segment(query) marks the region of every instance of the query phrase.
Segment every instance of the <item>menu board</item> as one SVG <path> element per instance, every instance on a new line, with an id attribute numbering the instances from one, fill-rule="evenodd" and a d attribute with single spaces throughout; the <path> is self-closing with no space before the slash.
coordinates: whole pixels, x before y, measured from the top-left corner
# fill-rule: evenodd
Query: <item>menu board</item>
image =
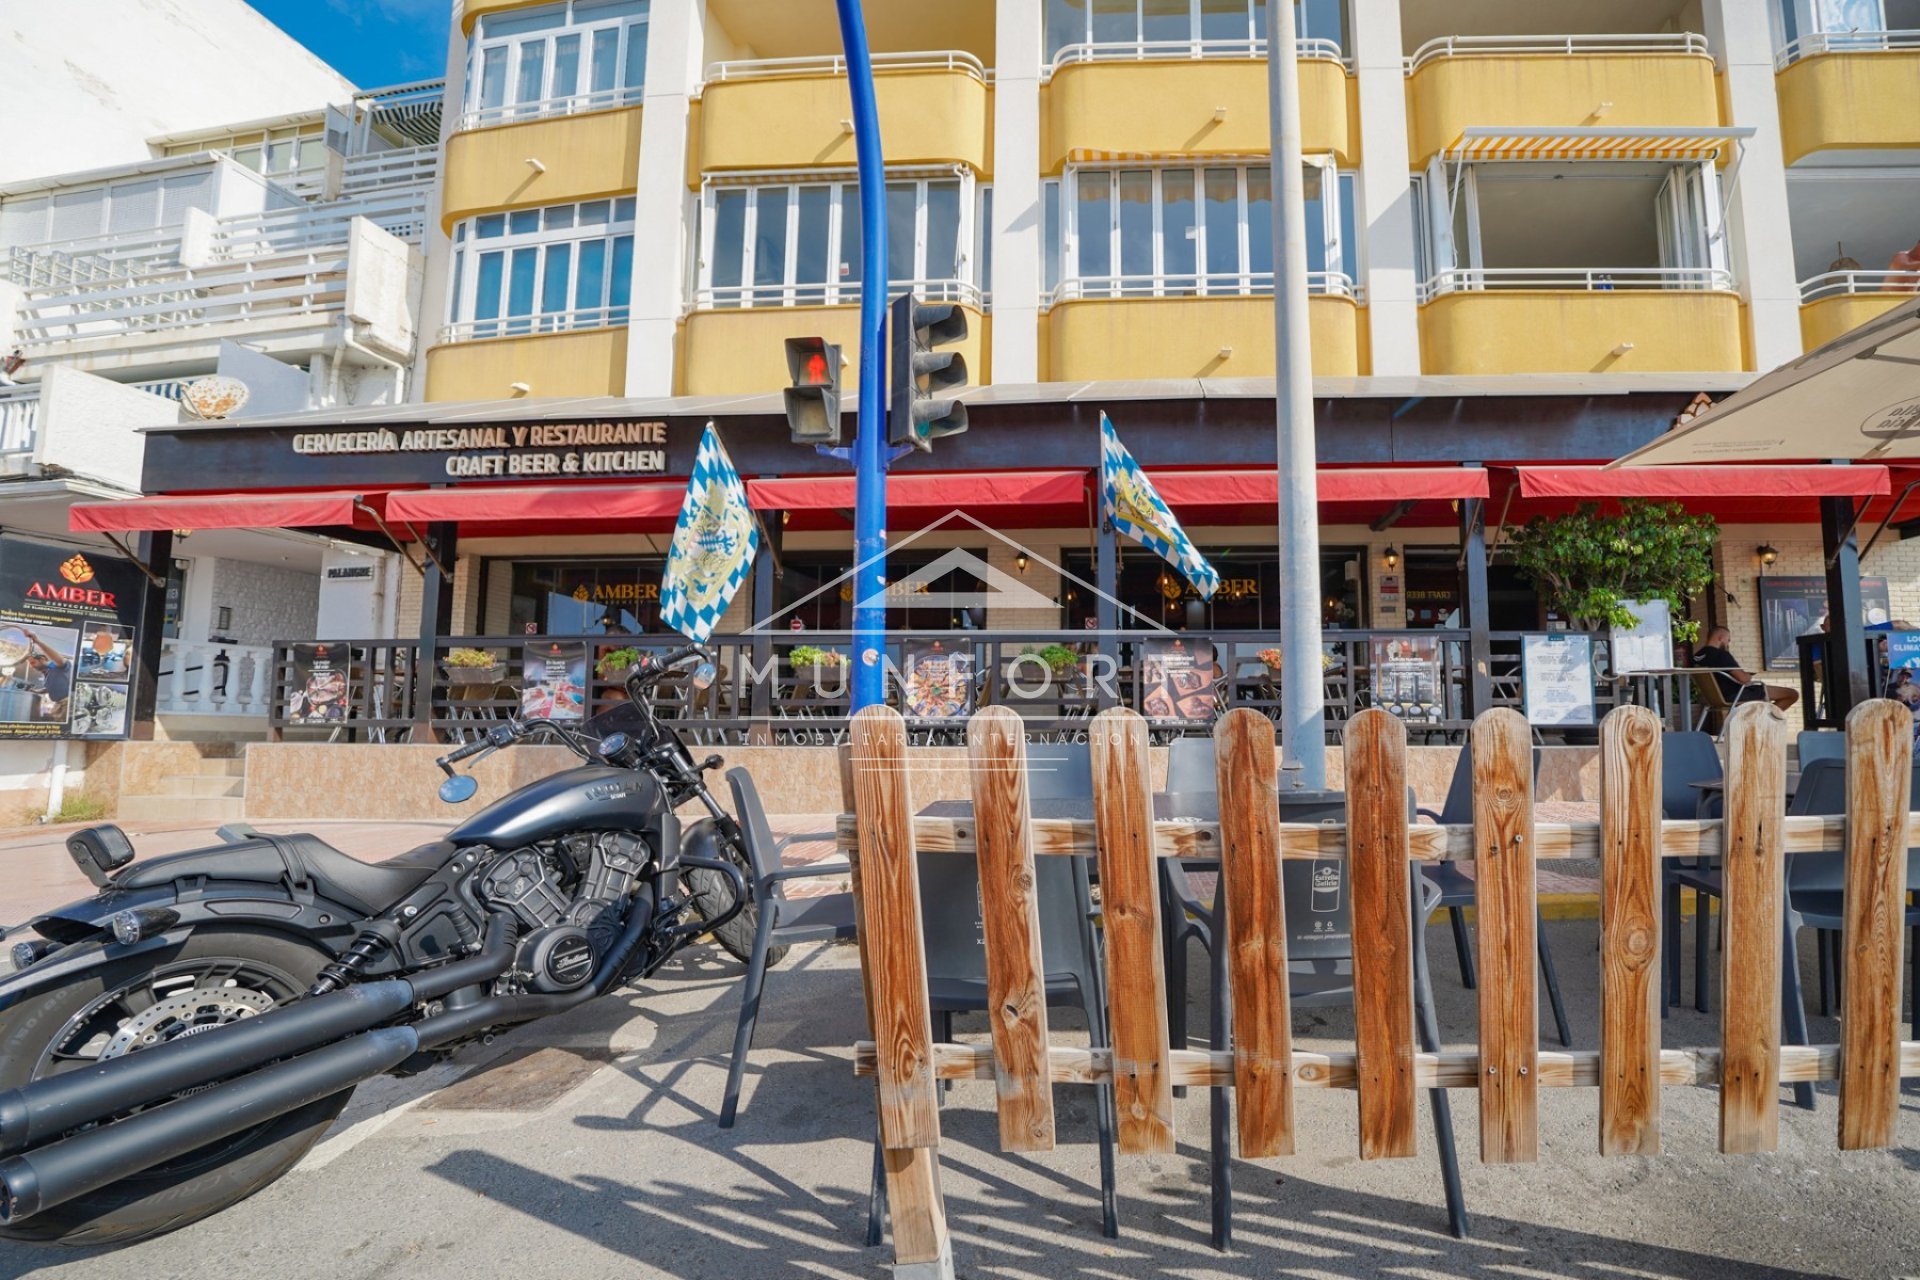
<path id="1" fill-rule="evenodd" d="M 1622 605 L 1635 617 L 1635 625 L 1630 628 L 1611 628 L 1609 640 L 1612 669 L 1616 676 L 1659 670 L 1671 670 L 1675 664 L 1672 641 L 1670 607 L 1664 598 L 1640 601 L 1621 601 Z"/>
<path id="2" fill-rule="evenodd" d="M 588 647 L 586 643 L 537 642 L 523 645 L 523 685 L 521 695 L 521 712 L 525 718 L 558 721 L 576 721 L 584 718 L 587 677 Z"/>
<path id="3" fill-rule="evenodd" d="M 339 644 L 315 643 L 291 645 L 291 669 L 286 701 L 285 719 L 288 724 L 303 725 L 341 724 L 346 720 L 349 708 L 349 675 L 353 659 L 351 649 Z"/>
<path id="4" fill-rule="evenodd" d="M 1422 723 L 1439 722 L 1445 718 L 1442 684 L 1441 638 L 1408 633 L 1389 637 L 1375 637 L 1371 643 L 1371 660 L 1373 705 L 1403 720 Z"/>
<path id="5" fill-rule="evenodd" d="M 1825 577 L 1817 576 L 1764 576 L 1757 579 L 1761 607 L 1765 668 L 1776 670 L 1795 670 L 1798 665 L 1797 637 L 1819 630 L 1828 609 Z M 1892 619 L 1887 579 L 1862 577 L 1859 581 L 1862 611 L 1861 622 L 1864 626 L 1884 625 Z"/>
<path id="6" fill-rule="evenodd" d="M 0 535 L 0 740 L 81 738 L 109 739 L 127 736 L 137 653 L 136 636 L 146 585 L 138 568 L 109 552 L 87 552 L 10 535 Z"/>
<path id="7" fill-rule="evenodd" d="M 965 719 L 974 710 L 975 662 L 972 648 L 956 649 L 941 641 L 906 641 L 902 647 L 902 709 L 907 719 L 920 721 Z"/>
<path id="8" fill-rule="evenodd" d="M 1207 640 L 1174 639 L 1141 641 L 1140 650 L 1141 711 L 1151 721 L 1210 722 L 1215 716 L 1214 686 L 1217 670 L 1214 646 Z"/>
<path id="9" fill-rule="evenodd" d="M 1543 727 L 1593 726 L 1595 718 L 1591 641 L 1585 633 L 1557 632 L 1522 636 L 1522 657 L 1525 715 L 1530 724 Z"/>

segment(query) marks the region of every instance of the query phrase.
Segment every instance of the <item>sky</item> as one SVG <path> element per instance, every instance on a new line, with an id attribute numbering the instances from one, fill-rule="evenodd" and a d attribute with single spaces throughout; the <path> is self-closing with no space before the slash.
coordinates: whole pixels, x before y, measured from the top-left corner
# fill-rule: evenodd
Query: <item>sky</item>
<path id="1" fill-rule="evenodd" d="M 444 76 L 452 0 L 249 0 L 254 8 L 363 90 Z"/>

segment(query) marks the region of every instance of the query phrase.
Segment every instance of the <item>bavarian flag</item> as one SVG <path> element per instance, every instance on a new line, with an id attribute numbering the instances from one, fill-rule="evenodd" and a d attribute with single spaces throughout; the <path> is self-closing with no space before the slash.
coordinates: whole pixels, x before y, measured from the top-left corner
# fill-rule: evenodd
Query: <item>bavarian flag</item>
<path id="1" fill-rule="evenodd" d="M 1102 450 L 1102 489 L 1104 512 L 1117 529 L 1153 551 L 1177 568 L 1204 599 L 1210 599 L 1220 584 L 1219 574 L 1198 551 L 1144 472 L 1120 440 L 1106 413 L 1101 414 Z"/>
<path id="2" fill-rule="evenodd" d="M 701 440 L 674 533 L 660 592 L 662 619 L 697 643 L 706 641 L 752 568 L 759 536 L 757 523 L 749 506 L 744 484 L 729 458 L 713 424 L 709 423 Z"/>

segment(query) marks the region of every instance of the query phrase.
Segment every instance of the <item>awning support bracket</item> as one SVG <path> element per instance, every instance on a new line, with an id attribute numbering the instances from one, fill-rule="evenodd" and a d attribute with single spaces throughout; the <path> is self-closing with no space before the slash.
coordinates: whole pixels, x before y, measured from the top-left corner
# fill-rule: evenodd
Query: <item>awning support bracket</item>
<path id="1" fill-rule="evenodd" d="M 1894 500 L 1887 515 L 1880 523 L 1859 554 L 1862 561 L 1897 517 L 1905 501 L 1920 485 L 1920 479 L 1907 484 Z"/>
<path id="2" fill-rule="evenodd" d="M 167 585 L 167 579 L 153 571 L 151 567 L 111 532 L 102 531 L 102 536 L 106 538 L 122 556 L 132 564 L 156 587 L 163 588 Z"/>
<path id="3" fill-rule="evenodd" d="M 356 498 L 353 504 L 354 508 L 366 514 L 410 567 L 424 579 L 425 575 L 425 565 L 414 558 L 403 543 L 397 538 L 380 513 L 362 499 Z M 445 566 L 441 564 L 422 540 L 421 545 L 423 554 L 431 559 L 444 576 L 451 577 Z M 414 532 L 409 524 L 409 531 Z M 415 532 L 416 541 L 419 535 Z"/>
<path id="4" fill-rule="evenodd" d="M 1371 523 L 1369 527 L 1372 532 L 1383 532 L 1395 525 L 1412 510 L 1415 505 L 1414 500 L 1402 500 L 1397 502 L 1385 513 Z"/>

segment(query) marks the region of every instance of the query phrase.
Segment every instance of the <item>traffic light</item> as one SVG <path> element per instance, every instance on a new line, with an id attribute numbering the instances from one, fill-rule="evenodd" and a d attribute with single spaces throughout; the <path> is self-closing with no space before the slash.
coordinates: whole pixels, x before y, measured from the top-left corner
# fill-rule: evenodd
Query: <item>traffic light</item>
<path id="1" fill-rule="evenodd" d="M 784 344 L 792 385 L 784 390 L 784 403 L 793 443 L 838 446 L 841 442 L 840 378 L 841 358 L 839 346 L 818 337 L 787 338 Z"/>
<path id="2" fill-rule="evenodd" d="M 948 348 L 965 340 L 969 334 L 966 312 L 952 303 L 922 303 L 909 293 L 892 304 L 889 328 L 891 384 L 888 440 L 892 445 L 910 444 L 917 449 L 930 452 L 932 439 L 966 431 L 967 409 L 955 398 L 968 384 L 968 372 L 963 354 Z"/>

